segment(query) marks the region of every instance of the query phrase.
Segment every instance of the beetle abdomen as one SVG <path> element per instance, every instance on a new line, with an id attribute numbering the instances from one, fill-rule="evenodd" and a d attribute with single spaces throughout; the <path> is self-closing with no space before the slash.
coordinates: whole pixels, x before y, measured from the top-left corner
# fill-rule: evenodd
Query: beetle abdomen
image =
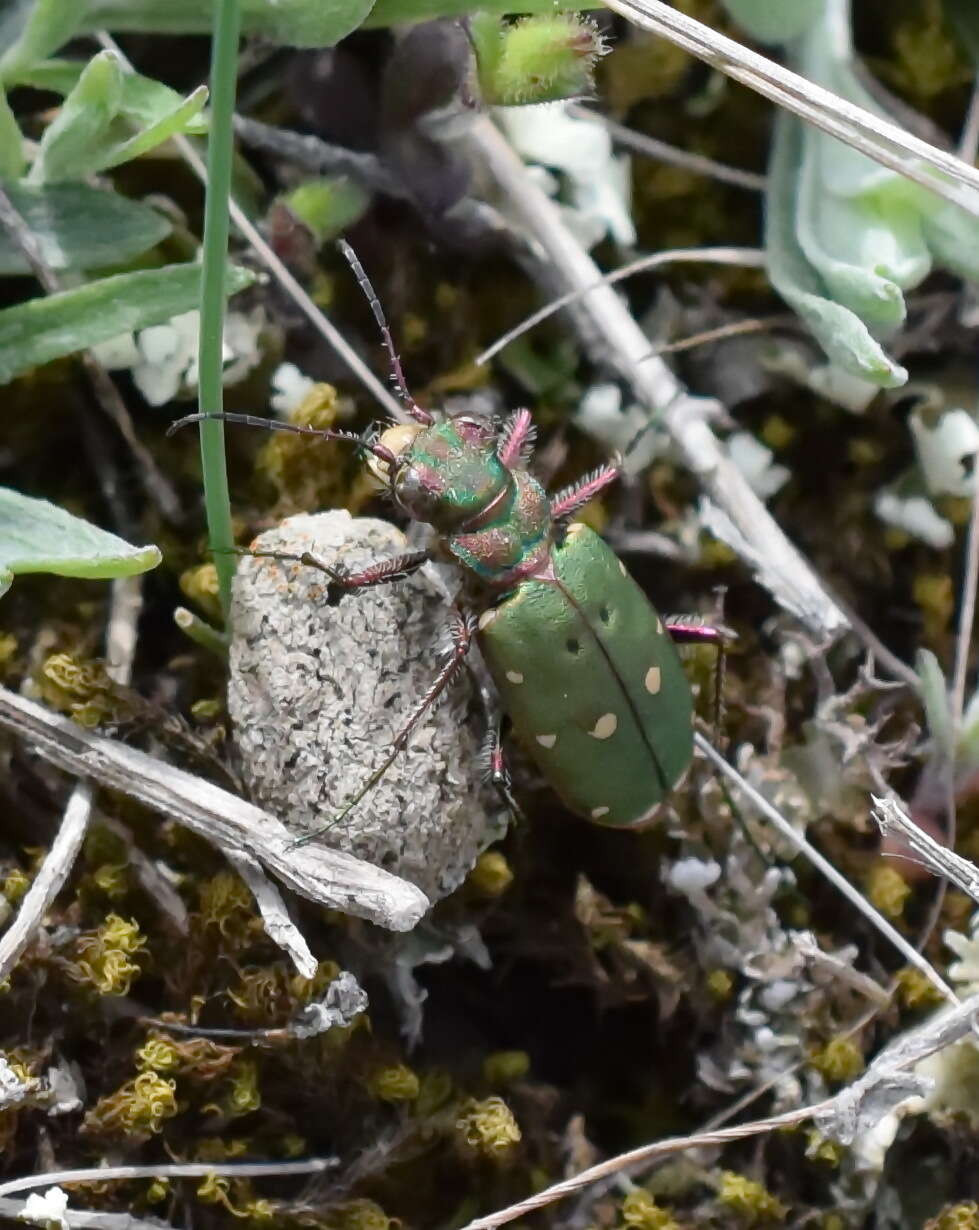
<path id="1" fill-rule="evenodd" d="M 647 598 L 603 540 L 582 524 L 574 524 L 552 552 L 554 580 L 524 580 L 514 593 L 480 619 L 480 638 L 486 660 L 517 734 L 564 802 L 575 812 L 597 823 L 625 828 L 646 821 L 687 770 L 692 756 L 692 704 L 689 687 L 671 639 Z"/>

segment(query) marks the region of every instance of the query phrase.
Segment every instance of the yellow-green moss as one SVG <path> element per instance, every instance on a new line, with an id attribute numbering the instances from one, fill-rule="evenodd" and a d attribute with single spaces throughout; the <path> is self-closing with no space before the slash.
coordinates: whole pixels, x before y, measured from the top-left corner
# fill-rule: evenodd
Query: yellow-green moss
<path id="1" fill-rule="evenodd" d="M 483 1077 L 490 1086 L 506 1086 L 524 1078 L 529 1070 L 530 1064 L 529 1055 L 523 1050 L 493 1052 L 483 1060 Z"/>
<path id="2" fill-rule="evenodd" d="M 468 885 L 481 896 L 488 898 L 499 897 L 513 881 L 513 874 L 504 855 L 497 851 L 486 851 L 480 855 L 467 880 Z"/>
<path id="3" fill-rule="evenodd" d="M 418 1097 L 420 1090 L 419 1076 L 405 1064 L 398 1064 L 380 1068 L 373 1072 L 368 1082 L 368 1088 L 372 1096 L 386 1102 L 399 1102 L 412 1101 Z"/>
<path id="4" fill-rule="evenodd" d="M 239 1180 L 233 1181 L 224 1177 L 209 1175 L 197 1186 L 197 1195 L 202 1202 L 221 1205 L 236 1218 L 249 1220 L 259 1223 L 268 1223 L 276 1217 L 275 1206 L 267 1199 L 254 1197 L 247 1181 Z M 230 1193 L 234 1189 L 236 1200 L 232 1199 Z"/>
<path id="5" fill-rule="evenodd" d="M 835 1167 L 839 1165 L 844 1153 L 842 1146 L 837 1142 L 823 1135 L 817 1129 L 809 1129 L 806 1133 L 806 1157 L 812 1160 L 817 1160 Z"/>
<path id="6" fill-rule="evenodd" d="M 16 904 L 23 897 L 30 885 L 31 881 L 27 874 L 19 868 L 12 868 L 3 879 L 2 892 L 9 903 Z"/>
<path id="7" fill-rule="evenodd" d="M 744 1226 L 759 1226 L 783 1221 L 787 1211 L 784 1205 L 761 1184 L 734 1172 L 724 1171 L 722 1175 L 718 1192 L 718 1201 L 727 1210 L 737 1216 Z"/>
<path id="8" fill-rule="evenodd" d="M 923 619 L 923 638 L 931 647 L 940 647 L 948 631 L 955 604 L 955 595 L 952 577 L 946 573 L 920 573 L 913 579 L 912 590 L 914 600 L 921 610 Z"/>
<path id="9" fill-rule="evenodd" d="M 868 898 L 877 910 L 890 920 L 897 920 L 902 916 L 906 902 L 912 890 L 902 875 L 892 864 L 881 861 L 872 866 L 866 878 L 866 889 Z"/>
<path id="10" fill-rule="evenodd" d="M 899 999 L 904 1006 L 911 1009 L 933 1006 L 944 1001 L 941 993 L 920 969 L 912 966 L 904 966 L 895 976 L 898 988 Z"/>
<path id="11" fill-rule="evenodd" d="M 974 1201 L 966 1201 L 946 1206 L 937 1216 L 926 1223 L 922 1230 L 979 1230 L 979 1205 Z"/>
<path id="12" fill-rule="evenodd" d="M 830 1082 L 843 1083 L 853 1080 L 864 1070 L 864 1057 L 857 1043 L 853 1038 L 840 1036 L 832 1039 L 822 1048 L 810 1056 L 810 1065 L 818 1071 Z"/>
<path id="13" fill-rule="evenodd" d="M 111 1094 L 101 1099 L 85 1116 L 84 1129 L 95 1134 L 117 1137 L 122 1139 L 147 1137 L 159 1132 L 164 1121 L 177 1113 L 175 1082 L 161 1077 L 154 1072 L 143 1072 Z"/>
<path id="14" fill-rule="evenodd" d="M 128 890 L 128 865 L 107 863 L 96 868 L 92 874 L 92 879 L 98 888 L 112 900 L 119 900 Z"/>
<path id="15" fill-rule="evenodd" d="M 100 995 L 124 995 L 128 993 L 132 980 L 141 972 L 140 966 L 129 958 L 146 947 L 145 940 L 135 920 L 127 920 L 111 913 L 100 928 L 93 934 L 83 935 L 77 942 L 78 959 L 70 968 L 71 975 L 77 981 L 91 985 Z"/>
<path id="16" fill-rule="evenodd" d="M 205 926 L 216 927 L 225 939 L 242 939 L 254 916 L 252 896 L 247 887 L 239 877 L 223 870 L 199 885 L 200 919 Z"/>
<path id="17" fill-rule="evenodd" d="M 223 1109 L 229 1114 L 236 1117 L 244 1115 L 260 1108 L 262 1100 L 258 1082 L 258 1071 L 256 1063 L 249 1060 L 237 1060 L 230 1071 L 226 1096 L 223 1101 Z"/>
<path id="18" fill-rule="evenodd" d="M 473 1099 L 464 1104 L 455 1125 L 459 1138 L 469 1150 L 486 1157 L 502 1157 L 509 1153 L 521 1139 L 520 1128 L 512 1112 L 500 1097 L 491 1097 L 480 1101 Z"/>
<path id="19" fill-rule="evenodd" d="M 637 1188 L 624 1198 L 621 1207 L 623 1230 L 677 1230 L 681 1230 L 670 1212 L 657 1205 L 650 1193 L 643 1188 Z"/>
<path id="20" fill-rule="evenodd" d="M 82 659 L 67 653 L 55 653 L 46 658 L 36 678 L 39 691 L 47 704 L 69 715 L 83 727 L 93 728 L 110 718 L 118 716 L 121 707 L 114 694 L 114 686 L 102 662 Z"/>
<path id="21" fill-rule="evenodd" d="M 706 979 L 707 988 L 713 998 L 721 1002 L 727 1001 L 732 994 L 734 983 L 732 975 L 726 970 L 718 968 L 709 972 Z"/>
<path id="22" fill-rule="evenodd" d="M 377 1203 L 368 1199 L 358 1199 L 334 1206 L 329 1210 L 323 1223 L 327 1230 L 392 1230 L 398 1223 L 392 1220 Z"/>
<path id="23" fill-rule="evenodd" d="M 179 579 L 180 589 L 187 599 L 196 604 L 207 617 L 218 624 L 223 623 L 223 614 L 221 606 L 217 570 L 214 562 L 207 562 L 183 571 Z"/>

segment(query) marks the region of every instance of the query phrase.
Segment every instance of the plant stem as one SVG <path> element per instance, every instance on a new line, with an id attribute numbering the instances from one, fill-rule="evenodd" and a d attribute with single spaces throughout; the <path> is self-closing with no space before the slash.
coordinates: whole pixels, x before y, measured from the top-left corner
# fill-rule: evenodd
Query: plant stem
<path id="1" fill-rule="evenodd" d="M 233 150 L 233 127 L 240 20 L 239 0 L 219 0 L 215 11 L 212 44 L 210 127 L 208 141 L 208 177 L 206 186 L 199 344 L 199 406 L 202 414 L 220 414 L 223 406 L 223 333 L 229 221 L 228 211 Z M 200 423 L 200 435 L 205 501 L 210 543 L 218 573 L 220 595 L 226 623 L 229 619 L 231 584 L 235 566 L 232 526 L 224 443 L 224 425 L 221 421 L 205 420 Z"/>

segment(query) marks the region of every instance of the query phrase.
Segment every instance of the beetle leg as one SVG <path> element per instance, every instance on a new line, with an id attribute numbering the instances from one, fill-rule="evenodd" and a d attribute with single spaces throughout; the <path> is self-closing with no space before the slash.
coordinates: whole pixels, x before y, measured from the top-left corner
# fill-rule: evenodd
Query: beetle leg
<path id="1" fill-rule="evenodd" d="M 446 657 L 434 681 L 402 729 L 392 742 L 389 753 L 384 760 L 327 825 L 290 843 L 290 849 L 304 845 L 338 824 L 369 792 L 383 776 L 406 745 L 415 729 L 424 717 L 437 703 L 462 668 L 471 645 L 476 626 L 475 618 L 454 606 Z"/>
<path id="2" fill-rule="evenodd" d="M 527 468 L 531 458 L 536 431 L 529 410 L 521 409 L 510 415 L 502 431 L 497 449 L 500 460 L 508 468 Z"/>
<path id="3" fill-rule="evenodd" d="M 618 464 L 610 463 L 598 468 L 569 486 L 556 493 L 552 498 L 551 511 L 553 520 L 565 519 L 587 503 L 604 488 L 616 480 L 621 472 Z"/>
<path id="4" fill-rule="evenodd" d="M 499 794 L 515 820 L 524 821 L 524 815 L 512 793 L 512 779 L 506 762 L 502 739 L 503 714 L 496 700 L 491 694 L 489 689 L 477 676 L 475 680 L 486 723 L 486 730 L 480 755 L 484 778 Z"/>
<path id="5" fill-rule="evenodd" d="M 234 553 L 298 563 L 319 569 L 329 577 L 327 603 L 333 606 L 345 593 L 401 580 L 411 575 L 432 557 L 427 551 L 416 551 L 373 562 L 366 567 L 355 572 L 350 572 L 341 567 L 330 565 L 309 551 L 296 554 L 242 549 Z"/>
<path id="6" fill-rule="evenodd" d="M 696 617 L 680 615 L 666 616 L 663 625 L 676 644 L 707 644 L 716 647 L 717 655 L 714 676 L 713 721 L 715 743 L 723 744 L 722 730 L 723 714 L 724 682 L 726 670 L 727 646 L 735 640 L 733 631 L 722 625 L 712 625 L 695 622 Z"/>

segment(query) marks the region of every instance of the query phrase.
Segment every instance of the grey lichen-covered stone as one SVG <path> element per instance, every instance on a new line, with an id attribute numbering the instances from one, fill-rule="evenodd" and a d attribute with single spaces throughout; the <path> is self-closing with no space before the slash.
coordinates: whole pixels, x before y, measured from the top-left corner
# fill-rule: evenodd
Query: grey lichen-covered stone
<path id="1" fill-rule="evenodd" d="M 450 611 L 421 576 L 344 595 L 334 606 L 326 603 L 326 576 L 311 566 L 247 556 L 242 557 L 233 588 L 233 638 L 230 654 L 229 706 L 244 773 L 255 801 L 276 814 L 298 835 L 326 825 L 381 761 L 438 672 Z M 492 789 L 483 782 L 479 757 L 482 729 L 468 672 L 461 673 L 434 714 L 428 715 L 378 785 L 320 840 L 410 880 L 435 901 L 458 887 L 483 849 L 500 835 L 506 819 Z M 408 550 L 404 535 L 389 523 L 336 512 L 295 516 L 257 538 L 254 549 L 298 554 L 305 551 L 352 571 Z"/>

